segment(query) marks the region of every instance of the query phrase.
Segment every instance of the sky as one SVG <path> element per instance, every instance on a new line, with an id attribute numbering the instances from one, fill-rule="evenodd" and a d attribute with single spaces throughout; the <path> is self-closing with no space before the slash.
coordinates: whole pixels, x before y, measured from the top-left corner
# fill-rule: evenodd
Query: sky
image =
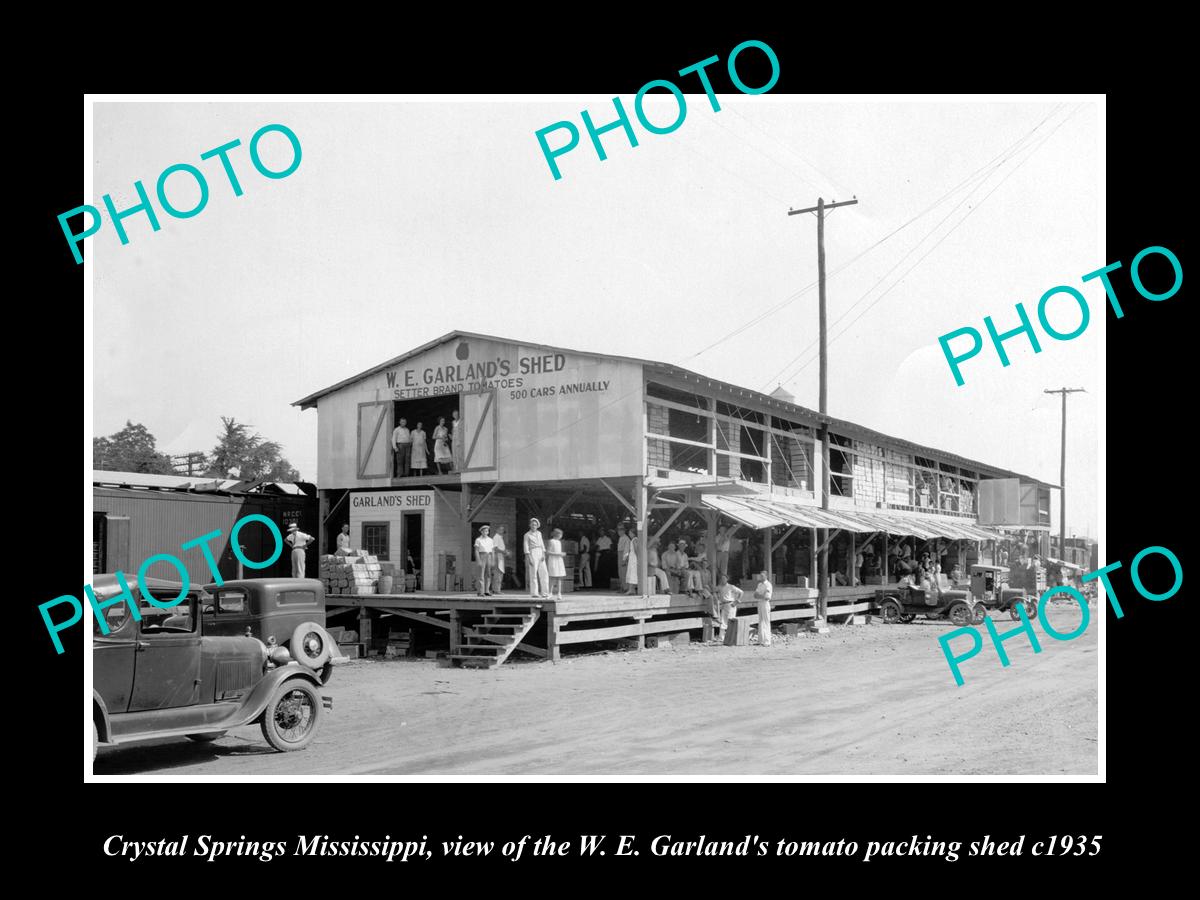
<path id="1" fill-rule="evenodd" d="M 818 404 L 816 219 L 787 210 L 858 197 L 826 218 L 831 415 L 1058 484 L 1060 400 L 1046 388 L 1083 387 L 1068 402 L 1068 532 L 1097 536 L 1098 352 L 1104 339 L 1104 288 L 1081 277 L 1103 265 L 1099 168 L 1103 147 L 1096 102 L 1085 100 L 857 102 L 791 96 L 719 94 L 720 112 L 701 95 L 687 95 L 687 116 L 675 132 L 655 136 L 634 121 L 637 148 L 618 129 L 602 136 L 608 159 L 599 161 L 580 120 L 584 108 L 598 125 L 615 117 L 611 97 L 365 102 L 96 102 L 93 117 L 93 206 L 108 192 L 119 211 L 136 204 L 135 179 L 152 194 L 160 172 L 178 162 L 197 166 L 210 186 L 207 207 L 191 218 L 175 220 L 157 208 L 162 229 L 155 233 L 142 213 L 124 219 L 130 242 L 122 247 L 109 220 L 85 246 L 93 282 L 93 431 L 109 435 L 130 420 L 147 425 L 164 451 L 212 450 L 223 416 L 234 416 L 276 442 L 305 478 L 316 478 L 316 413 L 291 406 L 295 400 L 456 329 L 581 350 L 661 360 L 755 390 L 787 389 L 806 407 Z M 963 326 L 1013 329 L 1021 302 L 1035 323 L 1039 298 L 1058 284 L 1076 288 L 1089 300 L 1092 324 L 1074 341 L 1053 341 L 1038 327 L 1040 354 L 1021 336 L 1005 342 L 1011 364 L 1004 368 L 990 345 L 963 366 L 964 386 L 956 386 L 937 338 Z M 258 128 L 277 122 L 291 128 L 303 147 L 299 168 L 286 178 L 266 179 L 252 167 L 247 146 Z M 576 123 L 582 142 L 557 160 L 563 178 L 554 180 L 534 133 L 562 119 Z M 201 161 L 200 153 L 240 138 L 230 157 L 244 192 L 235 198 L 217 159 Z M 292 158 L 286 139 L 273 132 L 259 145 L 265 165 L 282 170 Z M 181 210 L 194 206 L 199 191 L 186 173 L 168 179 L 167 196 Z M 1048 307 L 1050 324 L 1067 333 L 1080 322 L 1074 302 L 1059 296 Z M 666 124 L 678 113 L 674 99 L 649 97 L 645 108 L 651 121 Z"/>

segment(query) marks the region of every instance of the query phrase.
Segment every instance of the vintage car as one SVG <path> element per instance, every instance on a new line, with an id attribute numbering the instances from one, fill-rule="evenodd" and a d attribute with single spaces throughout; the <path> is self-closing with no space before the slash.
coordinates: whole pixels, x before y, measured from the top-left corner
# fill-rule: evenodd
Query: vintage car
<path id="1" fill-rule="evenodd" d="M 322 710 L 332 708 L 332 699 L 319 694 L 336 664 L 344 660 L 318 618 L 324 620 L 324 595 L 319 582 L 305 579 L 265 579 L 262 590 L 252 579 L 212 586 L 216 595 L 194 585 L 172 608 L 157 607 L 141 596 L 136 580 L 129 587 L 141 618 L 134 618 L 126 601 L 103 609 L 108 635 L 93 620 L 93 757 L 97 746 L 178 736 L 201 742 L 216 740 L 230 728 L 258 722 L 266 741 L 278 751 L 301 750 L 313 740 L 322 719 Z M 121 587 L 114 574 L 95 575 L 92 586 L 98 604 L 121 594 Z M 179 597 L 181 584 L 146 578 L 146 588 L 160 601 Z M 285 643 L 277 636 L 291 612 L 272 616 L 275 607 L 290 605 L 313 618 L 295 622 Z M 240 590 L 245 601 L 234 632 L 234 593 L 225 594 L 230 620 L 221 620 L 220 603 L 224 589 Z"/>
<path id="2" fill-rule="evenodd" d="M 882 621 L 887 624 L 912 622 L 918 614 L 930 619 L 948 619 L 957 626 L 983 623 L 987 611 L 982 605 L 973 602 L 967 591 L 955 588 L 927 589 L 908 584 L 898 584 L 879 589 L 876 593 L 876 604 Z"/>
<path id="3" fill-rule="evenodd" d="M 971 593 L 974 600 L 989 610 L 1007 610 L 1014 621 L 1020 618 L 1018 607 L 1024 604 L 1029 620 L 1037 616 L 1037 598 L 1028 595 L 1024 589 L 1010 588 L 1008 583 L 1009 569 L 1003 566 L 980 564 L 970 565 L 970 577 Z"/>

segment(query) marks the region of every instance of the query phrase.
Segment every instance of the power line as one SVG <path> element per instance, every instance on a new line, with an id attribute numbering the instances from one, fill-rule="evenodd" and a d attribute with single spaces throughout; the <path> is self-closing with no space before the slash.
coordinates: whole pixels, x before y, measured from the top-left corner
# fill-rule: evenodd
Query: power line
<path id="1" fill-rule="evenodd" d="M 943 242 L 974 212 L 978 209 L 1026 162 L 1068 121 L 1083 108 L 1082 104 L 1063 119 L 1035 145 L 1027 155 L 1013 166 L 998 183 L 959 219 L 951 228 L 890 286 L 864 309 L 829 341 L 831 343 L 849 331 L 853 325 L 875 306 Z M 790 382 L 815 361 L 815 357 L 802 365 L 788 376 L 786 381 Z M 846 313 L 864 299 L 869 291 L 847 309 Z M 811 343 L 800 355 L 812 347 Z M 838 321 L 845 317 L 845 312 Z"/>
<path id="2" fill-rule="evenodd" d="M 968 175 L 924 209 L 830 272 L 829 277 L 833 277 L 926 215 L 969 183 L 980 177 L 980 173 L 1001 165 L 1024 143 L 1064 106 L 1059 104 L 1029 131 L 1008 146 L 989 161 Z M 817 286 L 816 280 L 790 294 L 781 301 L 698 351 L 684 358 L 679 364 L 683 364 L 704 354 L 725 342 L 743 333 L 784 308 Z"/>

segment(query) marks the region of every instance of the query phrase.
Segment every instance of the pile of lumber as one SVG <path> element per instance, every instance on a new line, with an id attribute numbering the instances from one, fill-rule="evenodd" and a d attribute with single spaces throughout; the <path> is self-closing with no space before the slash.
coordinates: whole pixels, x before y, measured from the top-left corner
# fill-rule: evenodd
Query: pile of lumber
<path id="1" fill-rule="evenodd" d="M 325 586 L 326 594 L 341 595 L 367 595 L 375 593 L 381 571 L 381 565 L 377 557 L 354 551 L 349 555 L 324 555 L 320 557 L 319 577 Z"/>

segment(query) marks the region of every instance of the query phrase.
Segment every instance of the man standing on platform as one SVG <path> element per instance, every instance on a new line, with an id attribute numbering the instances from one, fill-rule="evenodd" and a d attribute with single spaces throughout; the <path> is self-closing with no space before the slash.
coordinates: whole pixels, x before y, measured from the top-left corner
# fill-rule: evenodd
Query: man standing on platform
<path id="1" fill-rule="evenodd" d="M 771 602 L 773 590 L 766 571 L 762 571 L 756 577 L 758 583 L 755 589 L 755 596 L 758 608 L 758 630 L 760 646 L 771 646 Z"/>
<path id="2" fill-rule="evenodd" d="M 718 585 L 715 597 L 718 607 L 718 641 L 724 640 L 726 628 L 730 620 L 737 617 L 737 604 L 743 594 L 742 590 L 736 586 L 729 583 L 725 574 L 718 577 Z"/>
<path id="3" fill-rule="evenodd" d="M 490 536 L 490 528 L 487 524 L 479 527 L 479 535 L 474 542 L 477 570 L 477 596 L 491 596 L 492 565 L 494 552 L 494 540 Z"/>
<path id="4" fill-rule="evenodd" d="M 523 546 L 526 563 L 526 585 L 531 597 L 545 599 L 549 598 L 549 579 L 544 541 L 540 532 L 540 520 L 532 518 L 529 523 L 529 530 L 525 533 Z"/>
<path id="5" fill-rule="evenodd" d="M 402 418 L 392 432 L 392 445 L 394 449 L 395 471 L 395 477 L 407 477 L 409 474 L 412 446 L 411 432 L 407 425 L 406 419 Z"/>
<path id="6" fill-rule="evenodd" d="M 501 595 L 506 565 L 507 548 L 505 539 L 506 535 L 506 526 L 501 525 L 496 528 L 496 533 L 493 538 L 494 547 L 492 589 L 493 595 Z"/>

